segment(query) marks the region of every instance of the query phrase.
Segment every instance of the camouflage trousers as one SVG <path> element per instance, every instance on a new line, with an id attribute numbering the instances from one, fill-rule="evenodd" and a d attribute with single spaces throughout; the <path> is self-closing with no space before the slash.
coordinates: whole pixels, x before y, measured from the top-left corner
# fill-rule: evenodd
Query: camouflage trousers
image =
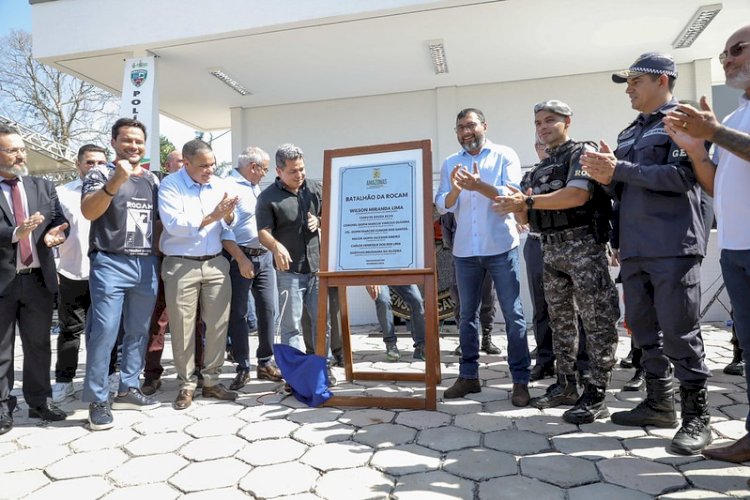
<path id="1" fill-rule="evenodd" d="M 544 276 L 544 290 L 550 318 L 557 373 L 564 375 L 575 375 L 575 363 L 578 350 L 577 312 L 581 317 L 585 332 L 590 365 L 591 383 L 607 387 L 616 360 L 615 353 L 618 340 L 616 325 L 619 315 L 618 293 L 609 272 L 605 246 L 596 242 L 592 235 L 575 240 L 543 244 Z"/>

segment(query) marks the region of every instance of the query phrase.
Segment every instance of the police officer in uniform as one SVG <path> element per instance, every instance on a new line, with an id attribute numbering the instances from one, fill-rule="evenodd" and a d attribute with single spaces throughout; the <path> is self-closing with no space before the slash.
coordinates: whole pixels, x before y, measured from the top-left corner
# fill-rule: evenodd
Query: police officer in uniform
<path id="1" fill-rule="evenodd" d="M 539 102 L 534 108 L 536 132 L 539 138 L 547 147 L 548 158 L 539 163 L 532 173 L 528 186 L 521 185 L 527 193 L 517 192 L 510 196 L 498 197 L 497 209 L 503 213 L 516 212 L 520 223 L 527 219 L 531 230 L 541 234 L 544 265 L 544 287 L 550 318 L 556 363 L 557 382 L 551 385 L 544 396 L 533 399 L 530 404 L 541 409 L 567 404 L 575 406 L 563 414 L 564 421 L 576 424 L 590 423 L 610 415 L 604 403 L 606 388 L 614 366 L 617 341 L 616 322 L 619 316 L 618 294 L 609 273 L 606 246 L 610 232 L 611 200 L 604 190 L 581 169 L 579 158 L 584 150 L 593 149 L 590 144 L 573 141 L 568 136 L 572 113 L 568 105 L 558 100 Z M 577 390 L 575 362 L 578 348 L 577 310 L 580 314 L 586 334 L 590 365 L 590 376 L 580 397 Z"/>
<path id="2" fill-rule="evenodd" d="M 698 454 L 711 440 L 706 385 L 710 372 L 706 365 L 699 321 L 700 297 L 700 265 L 704 252 L 705 233 L 700 208 L 700 192 L 691 163 L 685 152 L 671 140 L 662 123 L 662 118 L 679 104 L 671 94 L 677 74 L 675 62 L 670 55 L 651 52 L 641 55 L 627 70 L 613 74 L 612 78 L 615 83 L 627 83 L 626 92 L 633 108 L 641 113 L 619 136 L 614 154 L 604 141 L 599 152 L 586 152 L 580 161 L 587 172 L 616 196 L 620 203 L 620 245 L 621 273 L 626 306 L 626 320 L 632 331 L 635 344 L 642 349 L 642 365 L 646 372 L 647 398 L 632 410 L 613 414 L 612 421 L 618 425 L 672 427 L 677 425 L 674 403 L 670 362 L 680 383 L 682 422 L 669 447 L 672 452 L 685 455 Z"/>

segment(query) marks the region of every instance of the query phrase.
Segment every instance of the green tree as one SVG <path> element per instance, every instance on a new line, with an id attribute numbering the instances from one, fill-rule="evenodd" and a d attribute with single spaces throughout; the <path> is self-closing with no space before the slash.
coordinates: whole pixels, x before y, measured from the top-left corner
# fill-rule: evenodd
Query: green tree
<path id="1" fill-rule="evenodd" d="M 162 172 L 166 172 L 165 168 L 167 157 L 172 151 L 176 150 L 175 145 L 166 137 L 160 134 L 160 168 Z"/>

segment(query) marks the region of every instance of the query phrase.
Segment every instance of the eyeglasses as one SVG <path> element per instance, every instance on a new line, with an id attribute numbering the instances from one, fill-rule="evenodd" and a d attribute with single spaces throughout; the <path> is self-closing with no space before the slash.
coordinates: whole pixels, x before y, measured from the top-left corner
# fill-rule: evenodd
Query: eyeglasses
<path id="1" fill-rule="evenodd" d="M 469 123 L 464 125 L 457 125 L 454 130 L 459 133 L 465 130 L 466 131 L 470 131 L 474 130 L 481 125 L 480 123 L 472 122 Z"/>
<path id="2" fill-rule="evenodd" d="M 19 153 L 26 153 L 26 148 L 24 147 L 15 147 L 13 148 L 0 148 L 0 151 L 12 155 L 16 155 Z"/>
<path id="3" fill-rule="evenodd" d="M 729 47 L 728 51 L 724 51 L 718 55 L 719 60 L 721 64 L 724 64 L 726 60 L 730 55 L 735 58 L 741 55 L 743 51 L 746 46 L 750 45 L 750 42 L 739 42 Z"/>

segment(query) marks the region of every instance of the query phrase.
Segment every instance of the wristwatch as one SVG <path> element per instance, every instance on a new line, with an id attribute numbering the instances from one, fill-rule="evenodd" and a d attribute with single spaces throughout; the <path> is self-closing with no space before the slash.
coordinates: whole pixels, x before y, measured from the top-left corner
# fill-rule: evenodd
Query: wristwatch
<path id="1" fill-rule="evenodd" d="M 534 197 L 532 196 L 527 196 L 525 200 L 526 206 L 527 204 L 528 209 L 533 209 L 534 201 Z"/>

